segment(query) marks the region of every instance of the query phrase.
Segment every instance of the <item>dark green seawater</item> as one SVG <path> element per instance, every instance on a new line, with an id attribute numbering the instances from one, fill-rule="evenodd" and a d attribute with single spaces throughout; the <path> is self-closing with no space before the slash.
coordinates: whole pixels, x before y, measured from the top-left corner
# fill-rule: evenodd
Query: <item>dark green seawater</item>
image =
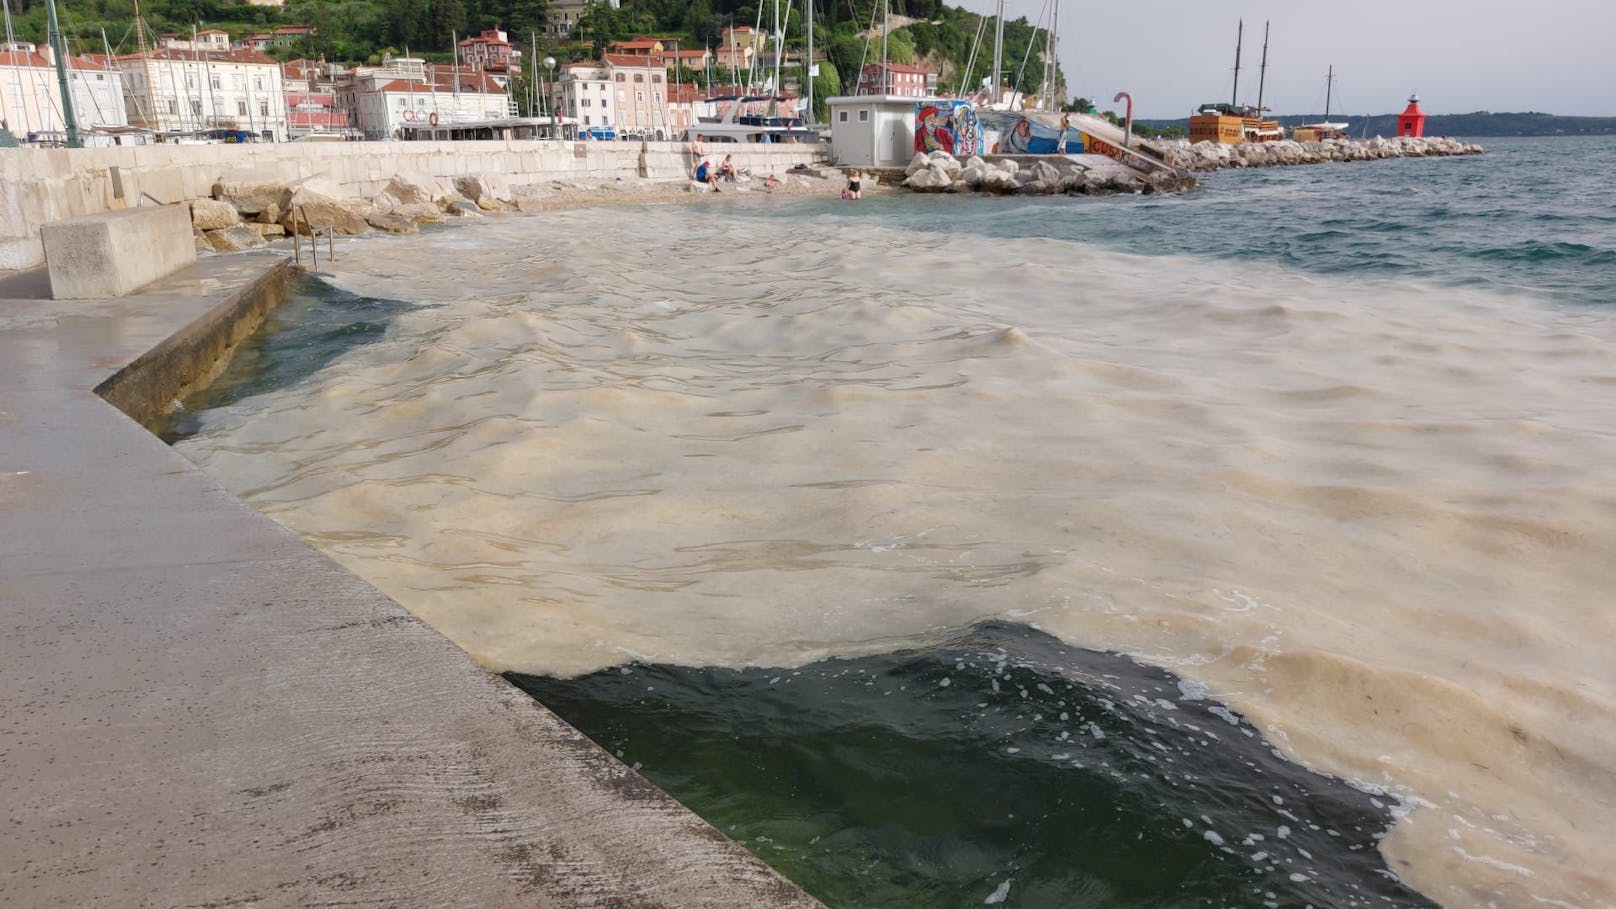
<path id="1" fill-rule="evenodd" d="M 1309 771 L 1279 756 L 1251 726 L 1191 685 L 1118 656 L 1077 649 L 1022 625 L 987 622 L 955 638 L 882 656 L 827 661 L 792 670 L 694 668 L 635 664 L 568 680 L 510 674 L 511 680 L 832 907 L 977 906 L 987 903 L 1018 907 L 1430 906 L 1387 874 L 1374 843 L 1387 825 L 1389 800 Z"/>
<path id="2" fill-rule="evenodd" d="M 1024 626 L 994 623 L 938 640 L 910 641 L 887 655 L 823 662 L 788 671 L 632 664 L 570 679 L 512 676 L 513 681 L 833 907 L 1334 907 L 1430 905 L 1388 870 L 1374 845 L 1392 822 L 1395 802 L 1289 763 L 1245 721 L 1168 675 L 1121 657 L 1075 649 Z M 1519 295 L 1522 305 L 1553 307 L 1573 318 L 1604 319 L 1616 296 L 1616 141 L 1605 138 L 1490 140 L 1482 157 L 1378 162 L 1215 173 L 1189 196 L 1103 199 L 874 198 L 852 205 L 829 199 L 748 205 L 734 213 L 739 237 L 785 219 L 826 230 L 864 220 L 920 231 L 1070 240 L 1124 252 L 1225 260 L 1348 279 L 1403 280 L 1453 289 L 1455 301 L 1473 293 Z M 189 436 L 203 411 L 320 378 L 321 369 L 354 348 L 386 338 L 391 317 L 418 303 L 358 297 L 312 280 L 238 356 L 227 376 L 164 427 L 170 439 Z"/>

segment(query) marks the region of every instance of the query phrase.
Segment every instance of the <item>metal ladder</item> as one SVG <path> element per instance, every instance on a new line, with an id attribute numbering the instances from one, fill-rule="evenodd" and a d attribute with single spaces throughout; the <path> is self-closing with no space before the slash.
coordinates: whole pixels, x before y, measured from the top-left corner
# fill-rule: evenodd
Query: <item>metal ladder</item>
<path id="1" fill-rule="evenodd" d="M 297 218 L 293 220 L 292 238 L 294 242 L 294 262 L 297 266 L 302 267 L 302 234 L 296 229 L 299 221 L 308 234 L 312 260 L 312 269 L 317 271 L 319 266 L 318 240 L 321 238 L 322 232 L 313 228 L 307 217 L 306 212 L 302 206 L 298 206 L 296 210 Z M 330 225 L 322 231 L 327 241 L 328 261 L 334 261 L 334 229 Z"/>

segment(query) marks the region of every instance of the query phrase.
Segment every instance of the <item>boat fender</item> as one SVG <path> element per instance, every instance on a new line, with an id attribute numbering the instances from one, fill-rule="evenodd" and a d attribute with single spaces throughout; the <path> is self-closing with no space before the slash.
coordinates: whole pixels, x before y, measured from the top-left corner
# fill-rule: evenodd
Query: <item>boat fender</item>
<path id="1" fill-rule="evenodd" d="M 434 112 L 429 115 L 428 120 L 430 126 L 435 127 L 439 124 L 439 116 L 437 112 Z"/>

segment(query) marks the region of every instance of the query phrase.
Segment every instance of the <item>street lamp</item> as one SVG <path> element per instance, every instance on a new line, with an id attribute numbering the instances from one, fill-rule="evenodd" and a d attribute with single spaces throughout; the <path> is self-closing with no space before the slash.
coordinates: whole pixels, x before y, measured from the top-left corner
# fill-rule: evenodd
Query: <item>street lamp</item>
<path id="1" fill-rule="evenodd" d="M 542 62 L 549 73 L 549 86 L 546 92 L 546 104 L 552 120 L 552 128 L 559 143 L 561 139 L 561 131 L 554 96 L 554 69 L 557 63 L 556 59 L 552 56 L 546 56 Z"/>

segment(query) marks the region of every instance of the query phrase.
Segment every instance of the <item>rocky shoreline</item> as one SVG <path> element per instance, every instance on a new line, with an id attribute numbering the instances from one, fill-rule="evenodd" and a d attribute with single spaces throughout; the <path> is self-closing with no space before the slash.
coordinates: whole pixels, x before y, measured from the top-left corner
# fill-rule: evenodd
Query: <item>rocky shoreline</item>
<path id="1" fill-rule="evenodd" d="M 1186 140 L 1151 143 L 1151 148 L 1159 152 L 1168 163 L 1183 170 L 1199 172 L 1231 168 L 1285 166 L 1389 159 L 1475 155 L 1484 153 L 1481 146 L 1445 137 L 1377 137 L 1365 140 L 1346 139 L 1299 142 L 1294 140 L 1230 145 L 1206 141 L 1191 144 Z"/>
<path id="2" fill-rule="evenodd" d="M 260 248 L 289 236 L 315 233 L 357 237 L 371 232 L 410 233 L 425 225 L 477 218 L 496 213 L 553 211 L 601 205 L 732 199 L 739 197 L 806 197 L 839 195 L 844 175 L 839 168 L 816 166 L 785 172 L 772 190 L 764 189 L 762 179 L 747 177 L 715 188 L 687 181 L 615 180 L 596 182 L 560 180 L 516 186 L 499 195 L 474 175 L 421 183 L 395 175 L 381 192 L 371 197 L 341 197 L 341 189 L 317 178 L 295 183 L 278 183 L 224 178 L 214 183 L 210 197 L 189 201 L 197 248 L 202 251 L 234 252 Z M 866 176 L 866 193 L 883 191 Z"/>
<path id="3" fill-rule="evenodd" d="M 1119 164 L 1095 165 L 1080 162 L 1064 156 L 994 156 L 993 161 L 975 155 L 962 162 L 946 152 L 916 153 L 906 169 L 902 186 L 913 191 L 939 193 L 980 192 L 1004 195 L 1086 195 L 1097 196 L 1130 193 L 1187 192 L 1196 185 L 1195 179 L 1186 173 L 1161 172 L 1146 176 Z"/>

